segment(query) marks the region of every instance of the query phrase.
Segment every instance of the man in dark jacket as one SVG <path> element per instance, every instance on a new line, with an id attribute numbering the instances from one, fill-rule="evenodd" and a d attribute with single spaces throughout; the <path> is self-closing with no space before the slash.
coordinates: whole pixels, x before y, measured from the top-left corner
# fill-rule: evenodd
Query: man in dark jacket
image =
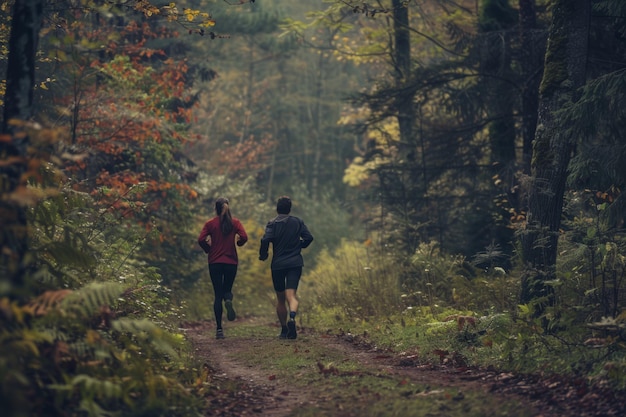
<path id="1" fill-rule="evenodd" d="M 290 197 L 282 196 L 277 201 L 277 211 L 278 215 L 267 223 L 264 235 L 261 240 L 259 259 L 265 261 L 268 257 L 269 244 L 272 243 L 273 251 L 271 266 L 273 285 L 276 292 L 277 300 L 276 310 L 282 329 L 279 337 L 283 339 L 297 339 L 295 318 L 297 313 L 298 305 L 297 290 L 303 267 L 303 258 L 301 254 L 301 249 L 308 247 L 313 240 L 313 236 L 300 218 L 289 215 L 292 203 Z"/>

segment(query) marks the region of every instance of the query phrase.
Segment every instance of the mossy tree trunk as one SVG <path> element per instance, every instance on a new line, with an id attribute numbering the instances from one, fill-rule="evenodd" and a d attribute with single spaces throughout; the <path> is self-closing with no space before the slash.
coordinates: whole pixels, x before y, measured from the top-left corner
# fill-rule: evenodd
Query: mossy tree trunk
<path id="1" fill-rule="evenodd" d="M 552 288 L 548 282 L 556 277 L 556 263 L 558 239 L 568 167 L 574 148 L 575 138 L 561 125 L 557 114 L 560 109 L 577 100 L 579 88 L 584 85 L 585 79 L 590 21 L 591 0 L 552 0 L 552 20 L 549 32 L 539 99 L 538 122 L 533 145 L 533 155 L 531 163 L 531 183 L 528 192 L 528 209 L 526 225 L 521 237 L 522 258 L 525 270 L 522 279 L 521 302 L 537 301 L 535 313 L 542 315 L 545 306 L 552 304 L 554 299 Z"/>
<path id="2" fill-rule="evenodd" d="M 25 185 L 23 176 L 27 168 L 27 151 L 30 141 L 24 123 L 31 119 L 33 103 L 33 88 L 35 81 L 35 58 L 42 21 L 44 0 L 16 0 L 14 4 L 11 32 L 9 40 L 9 47 L 4 104 L 4 115 L 2 123 L 2 140 L 0 140 L 0 155 L 3 162 L 0 169 L 0 285 L 0 294 L 18 298 L 24 283 L 24 277 L 26 268 L 27 238 L 26 208 L 20 197 L 20 190 Z"/>

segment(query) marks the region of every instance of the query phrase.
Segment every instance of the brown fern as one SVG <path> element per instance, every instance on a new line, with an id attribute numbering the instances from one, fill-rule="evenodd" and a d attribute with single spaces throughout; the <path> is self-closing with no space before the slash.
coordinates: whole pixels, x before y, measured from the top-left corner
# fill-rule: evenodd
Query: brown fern
<path id="1" fill-rule="evenodd" d="M 62 290 L 53 290 L 47 291 L 32 300 L 24 306 L 24 311 L 25 311 L 35 317 L 45 316 L 50 310 L 55 308 L 64 298 L 74 291 L 67 289 Z"/>

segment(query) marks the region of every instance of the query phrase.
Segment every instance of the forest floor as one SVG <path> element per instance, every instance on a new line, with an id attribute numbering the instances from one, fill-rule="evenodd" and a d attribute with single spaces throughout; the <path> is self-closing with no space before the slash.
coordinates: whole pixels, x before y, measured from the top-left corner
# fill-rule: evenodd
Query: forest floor
<path id="1" fill-rule="evenodd" d="M 585 379 L 560 376 L 519 375 L 495 370 L 473 368 L 451 361 L 439 364 L 423 364 L 416 355 L 378 349 L 362 338 L 340 332 L 336 334 L 320 334 L 300 328 L 297 340 L 278 340 L 278 328 L 268 323 L 253 319 L 239 319 L 225 323 L 226 339 L 216 340 L 213 322 L 186 323 L 183 327 L 195 351 L 195 359 L 207 369 L 204 416 L 267 416 L 271 417 L 304 416 L 332 416 L 336 417 L 367 416 L 444 416 L 573 417 L 626 416 L 626 398 L 624 393 L 616 393 L 605 386 L 589 385 Z"/>

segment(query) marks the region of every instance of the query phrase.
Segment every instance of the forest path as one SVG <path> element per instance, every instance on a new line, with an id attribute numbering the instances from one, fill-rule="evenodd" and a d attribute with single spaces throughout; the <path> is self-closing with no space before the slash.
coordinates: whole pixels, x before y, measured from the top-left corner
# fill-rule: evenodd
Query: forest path
<path id="1" fill-rule="evenodd" d="M 196 359 L 210 368 L 209 379 L 211 388 L 207 394 L 206 416 L 266 416 L 270 417 L 315 416 L 349 417 L 354 416 L 417 416 L 442 417 L 471 416 L 543 417 L 626 416 L 626 402 L 609 390 L 591 390 L 581 381 L 558 377 L 540 378 L 462 367 L 422 365 L 413 357 L 379 350 L 350 335 L 327 335 L 300 330 L 297 340 L 278 340 L 278 328 L 257 319 L 240 319 L 225 324 L 226 339 L 215 340 L 214 323 L 202 322 L 183 325 L 188 338 L 194 346 Z"/>

